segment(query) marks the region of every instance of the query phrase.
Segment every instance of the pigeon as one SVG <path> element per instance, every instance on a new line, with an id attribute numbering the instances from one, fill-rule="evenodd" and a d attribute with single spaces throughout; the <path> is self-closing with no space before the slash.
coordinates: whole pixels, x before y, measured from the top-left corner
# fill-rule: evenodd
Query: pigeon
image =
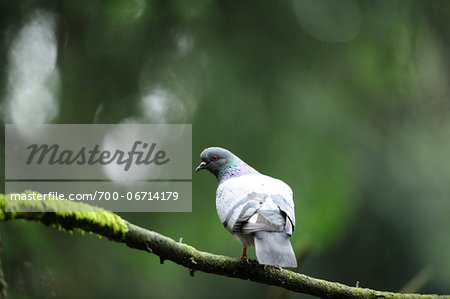
<path id="1" fill-rule="evenodd" d="M 200 157 L 202 161 L 195 172 L 205 169 L 215 175 L 218 181 L 218 187 L 216 193 L 216 207 L 219 218 L 223 225 L 243 247 L 243 253 L 241 259 L 248 261 L 246 250 L 248 246 L 255 246 L 256 257 L 260 264 L 274 266 L 278 268 L 285 267 L 297 268 L 297 261 L 289 239 L 295 228 L 295 217 L 293 197 L 293 193 L 290 187 L 282 181 L 260 173 L 228 150 L 218 147 L 209 147 L 202 151 Z"/>

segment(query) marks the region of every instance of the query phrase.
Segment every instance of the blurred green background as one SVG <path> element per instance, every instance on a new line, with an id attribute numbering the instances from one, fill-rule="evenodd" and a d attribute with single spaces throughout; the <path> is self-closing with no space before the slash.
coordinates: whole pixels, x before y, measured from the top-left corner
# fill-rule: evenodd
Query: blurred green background
<path id="1" fill-rule="evenodd" d="M 399 291 L 418 274 L 422 281 L 415 286 L 423 293 L 450 293 L 450 1 L 341 1 L 319 0 L 265 1 L 157 1 L 131 0 L 87 1 L 1 0 L 0 5 L 0 103 L 3 123 L 193 123 L 193 165 L 198 164 L 200 151 L 207 146 L 224 146 L 263 173 L 282 179 L 293 188 L 296 207 L 297 226 L 292 242 L 301 259 L 299 272 L 319 278 L 383 290 Z M 192 279 L 188 270 L 170 262 L 160 265 L 158 257 L 89 235 L 63 233 L 36 223 L 15 222 L 1 224 L 2 261 L 10 298 L 198 298 L 309 297 L 260 284 L 197 272 Z M 208 173 L 193 174 L 193 213 L 120 213 L 129 221 L 209 252 L 239 257 L 242 248 L 222 227 L 215 210 L 216 179 Z M 1 162 L 4 169 L 3 145 Z"/>

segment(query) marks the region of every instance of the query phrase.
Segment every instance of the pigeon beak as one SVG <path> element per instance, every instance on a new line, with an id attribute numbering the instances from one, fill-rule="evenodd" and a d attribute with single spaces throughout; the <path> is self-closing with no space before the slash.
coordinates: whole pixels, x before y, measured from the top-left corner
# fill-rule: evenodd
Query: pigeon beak
<path id="1" fill-rule="evenodd" d="M 204 162 L 199 163 L 201 164 L 194 170 L 197 172 L 201 170 L 206 168 L 207 163 L 203 161 Z"/>

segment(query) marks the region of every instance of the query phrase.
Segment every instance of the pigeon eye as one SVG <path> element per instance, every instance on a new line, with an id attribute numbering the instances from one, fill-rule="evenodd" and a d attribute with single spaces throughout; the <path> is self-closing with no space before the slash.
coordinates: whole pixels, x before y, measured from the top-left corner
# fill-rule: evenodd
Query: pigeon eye
<path id="1" fill-rule="evenodd" d="M 214 162 L 218 160 L 218 157 L 215 155 L 210 159 Z"/>

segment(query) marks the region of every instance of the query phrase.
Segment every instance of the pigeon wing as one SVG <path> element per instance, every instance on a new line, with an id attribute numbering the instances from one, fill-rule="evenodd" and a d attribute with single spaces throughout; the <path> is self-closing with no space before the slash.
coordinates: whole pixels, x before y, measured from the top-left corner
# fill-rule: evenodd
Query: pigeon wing
<path id="1" fill-rule="evenodd" d="M 292 234 L 291 223 L 286 213 L 278 206 L 276 202 L 279 202 L 284 205 L 281 195 L 272 196 L 265 194 L 259 194 L 252 192 L 240 202 L 246 202 L 242 206 L 241 210 L 232 228 L 232 232 L 242 232 L 248 234 L 260 231 L 282 231 L 287 227 L 286 223 L 289 222 L 288 226 L 290 231 L 286 231 L 289 235 Z M 284 206 L 283 209 L 287 209 Z"/>

